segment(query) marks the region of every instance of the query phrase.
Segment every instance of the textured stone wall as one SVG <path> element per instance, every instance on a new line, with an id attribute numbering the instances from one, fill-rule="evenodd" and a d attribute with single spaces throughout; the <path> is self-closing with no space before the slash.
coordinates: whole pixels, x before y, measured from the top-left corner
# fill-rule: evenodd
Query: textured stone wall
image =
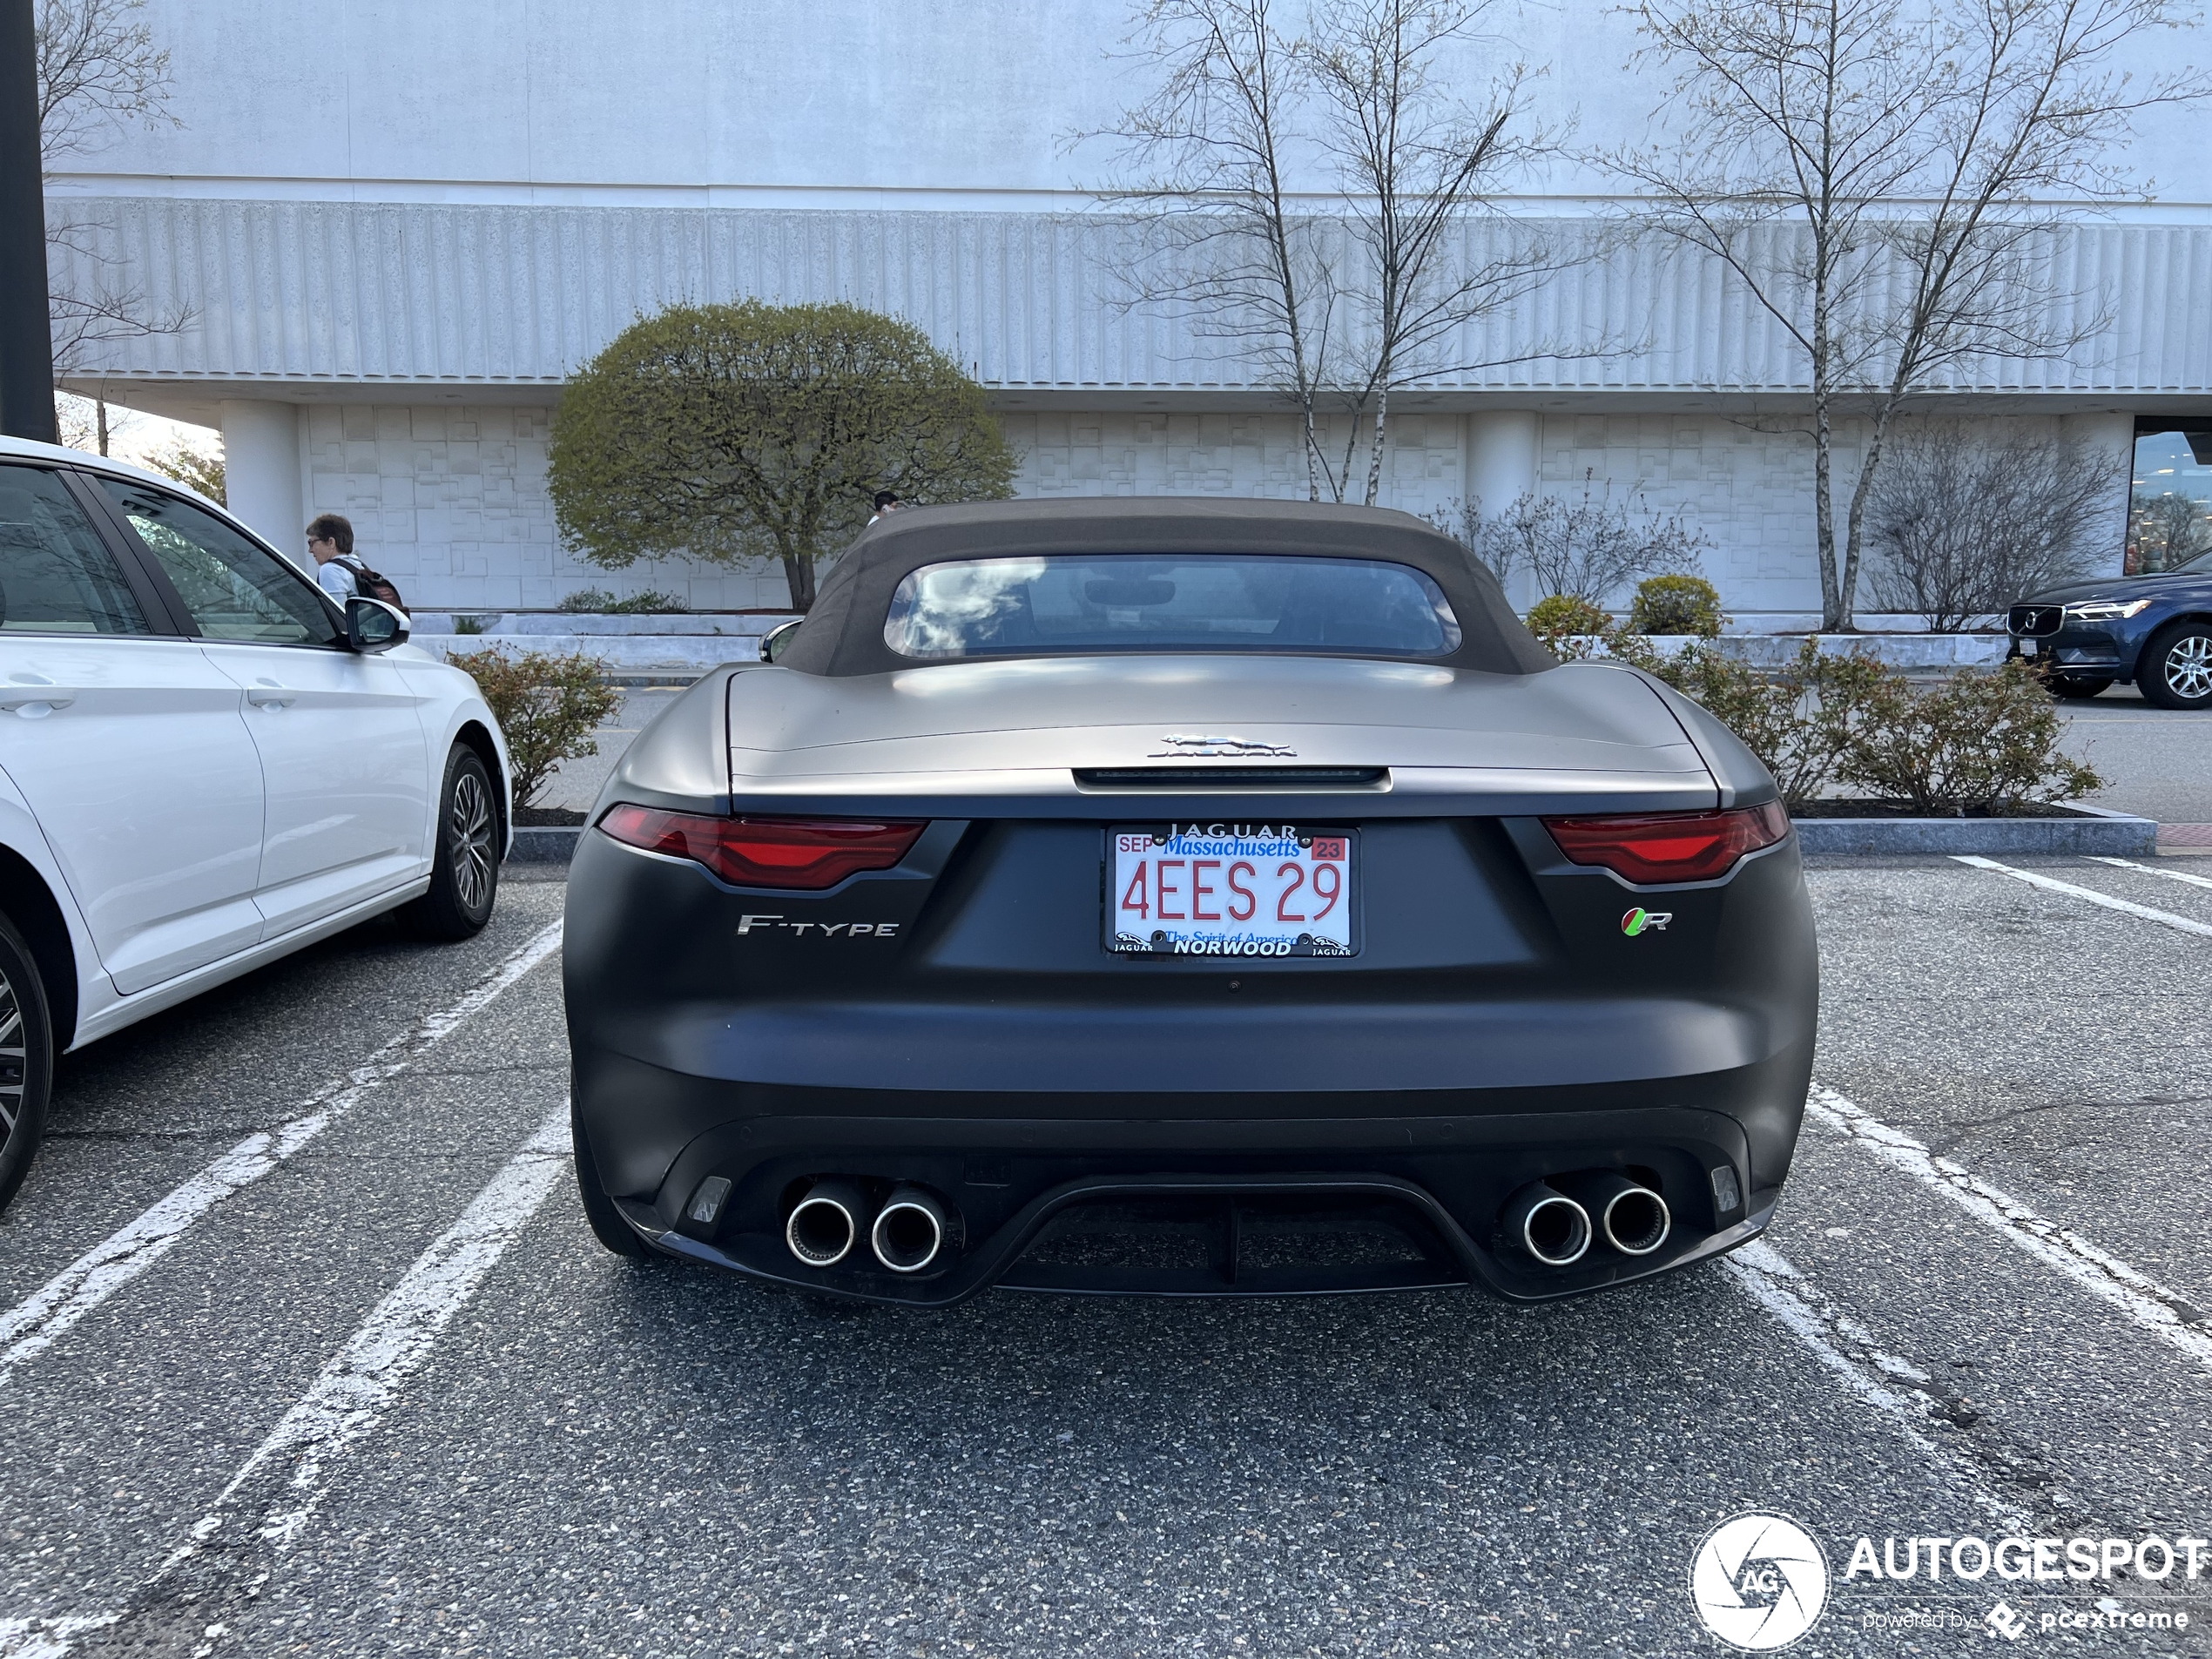
<path id="1" fill-rule="evenodd" d="M 544 480 L 550 409 L 512 406 L 308 406 L 304 412 L 305 489 L 309 514 L 338 511 L 353 521 L 361 556 L 393 578 L 413 605 L 431 610 L 550 609 L 569 594 L 592 588 L 625 596 L 649 590 L 675 594 L 698 610 L 782 607 L 787 592 L 780 570 L 755 575 L 686 558 L 641 562 L 618 572 L 603 570 L 560 545 Z"/>
<path id="2" fill-rule="evenodd" d="M 310 512 L 340 511 L 354 521 L 363 554 L 423 609 L 547 609 L 580 590 L 674 592 L 695 610 L 781 608 L 786 595 L 780 570 L 737 571 L 697 560 L 665 559 L 607 572 L 559 546 L 544 482 L 549 409 L 466 406 L 314 406 L 305 412 L 303 493 Z M 1703 413 L 1676 415 L 1553 415 L 1541 419 L 1535 489 L 1566 496 L 1588 489 L 1661 512 L 1680 511 L 1712 540 L 1704 567 L 1732 610 L 1800 612 L 1817 608 L 1811 442 L 1801 435 Z M 1306 494 L 1306 471 L 1296 420 L 1283 414 L 1076 413 L 1009 414 L 1007 434 L 1022 456 L 1016 488 L 1022 496 L 1182 494 L 1296 498 Z M 1460 415 L 1409 415 L 1398 421 L 1386 462 L 1381 503 L 1426 515 L 1455 509 L 1467 476 L 1466 423 Z M 1966 429 L 2070 430 L 2126 455 L 2133 427 L 2128 415 L 1991 417 Z M 1856 430 L 1846 428 L 1836 482 L 1839 511 L 1856 477 Z M 2110 540 L 2117 570 L 2125 512 L 2125 486 L 2115 489 Z M 1337 431 L 1330 452 L 1340 460 L 1345 433 Z"/>

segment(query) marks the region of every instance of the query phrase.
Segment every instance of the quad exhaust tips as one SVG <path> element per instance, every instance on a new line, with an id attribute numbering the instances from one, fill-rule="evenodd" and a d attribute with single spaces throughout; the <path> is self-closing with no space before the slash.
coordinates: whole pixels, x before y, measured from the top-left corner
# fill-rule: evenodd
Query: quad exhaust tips
<path id="1" fill-rule="evenodd" d="M 845 1181 L 831 1179 L 815 1182 L 791 1212 L 786 1229 L 786 1242 L 792 1255 L 808 1266 L 820 1268 L 831 1266 L 845 1259 L 859 1239 L 868 1205 L 858 1186 Z"/>
<path id="2" fill-rule="evenodd" d="M 870 1246 L 878 1262 L 897 1274 L 919 1272 L 932 1264 L 943 1247 L 947 1230 L 945 1211 L 935 1197 L 920 1186 L 903 1185 L 893 1192 L 870 1229 Z"/>
<path id="3" fill-rule="evenodd" d="M 1647 1257 L 1662 1247 L 1671 1231 L 1671 1214 L 1662 1195 L 1614 1171 L 1589 1170 L 1531 1183 L 1519 1190 L 1507 1203 L 1500 1221 L 1507 1240 L 1548 1267 L 1567 1267 L 1582 1260 L 1596 1238 L 1624 1256 Z"/>

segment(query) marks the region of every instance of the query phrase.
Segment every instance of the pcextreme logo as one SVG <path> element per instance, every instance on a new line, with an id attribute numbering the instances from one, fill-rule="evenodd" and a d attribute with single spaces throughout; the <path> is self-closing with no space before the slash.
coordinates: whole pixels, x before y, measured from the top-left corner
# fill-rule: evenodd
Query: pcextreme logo
<path id="1" fill-rule="evenodd" d="M 1721 1642 L 1746 1652 L 1772 1652 L 1792 1645 L 1811 1629 L 1825 1607 L 1830 1588 L 1829 1568 L 1820 1546 L 1797 1523 L 1777 1514 L 1753 1512 L 1732 1517 L 1710 1533 L 1693 1556 L 1689 1575 L 1689 1596 L 1702 1622 Z"/>
<path id="2" fill-rule="evenodd" d="M 1621 929 L 1624 935 L 1634 938 L 1646 932 L 1663 932 L 1673 919 L 1672 913 L 1651 913 L 1639 907 L 1629 909 L 1622 918 Z"/>

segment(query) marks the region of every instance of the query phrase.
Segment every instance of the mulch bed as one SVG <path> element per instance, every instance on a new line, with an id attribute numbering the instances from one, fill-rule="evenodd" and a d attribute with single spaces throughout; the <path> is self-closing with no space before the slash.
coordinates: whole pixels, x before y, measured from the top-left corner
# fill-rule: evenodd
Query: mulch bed
<path id="1" fill-rule="evenodd" d="M 585 812 L 574 808 L 516 807 L 513 815 L 515 826 L 524 828 L 546 827 L 581 827 L 588 820 Z"/>

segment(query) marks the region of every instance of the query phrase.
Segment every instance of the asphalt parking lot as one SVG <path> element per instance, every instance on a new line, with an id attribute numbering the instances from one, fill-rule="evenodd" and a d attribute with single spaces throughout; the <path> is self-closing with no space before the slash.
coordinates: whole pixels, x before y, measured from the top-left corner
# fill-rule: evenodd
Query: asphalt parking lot
<path id="1" fill-rule="evenodd" d="M 484 936 L 442 949 L 367 926 L 65 1061 L 50 1144 L 0 1231 L 0 1654 L 1339 1654 L 1717 1651 L 1691 1616 L 1684 1572 L 1700 1537 L 1736 1511 L 1777 1510 L 1822 1539 L 1838 1575 L 1855 1537 L 2212 1534 L 2212 1224 L 2205 1211 L 2212 893 L 2195 860 L 2134 868 L 2070 859 L 2015 867 L 2137 907 L 2130 911 L 1952 861 L 1815 869 L 1825 971 L 1821 1101 L 1769 1239 L 1726 1262 L 1583 1301 L 1525 1310 L 1461 1292 L 1303 1301 L 1071 1300 L 996 1291 L 937 1317 L 829 1306 L 685 1267 L 623 1264 L 590 1241 L 566 1168 L 556 880 L 511 881 Z M 2024 1644 L 2195 1652 L 2212 1596 L 2178 1572 L 2163 1583 L 1841 1582 L 1801 1653 L 1982 1652 L 2000 1594 L 2032 1622 Z M 2040 1614 L 2096 1612 L 2188 1612 L 2189 1631 L 2041 1635 Z"/>

